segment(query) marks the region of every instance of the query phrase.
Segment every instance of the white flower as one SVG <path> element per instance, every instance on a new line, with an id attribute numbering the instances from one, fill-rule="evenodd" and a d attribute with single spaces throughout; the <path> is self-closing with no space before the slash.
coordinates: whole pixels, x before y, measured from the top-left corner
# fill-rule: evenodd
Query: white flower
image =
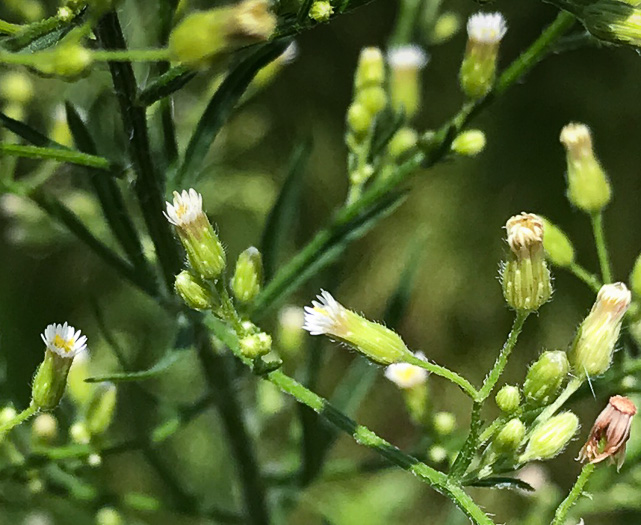
<path id="1" fill-rule="evenodd" d="M 425 67 L 429 60 L 429 56 L 420 46 L 414 44 L 395 46 L 389 49 L 387 53 L 387 60 L 391 68 L 408 69 L 421 69 Z"/>
<path id="2" fill-rule="evenodd" d="M 400 388 L 407 389 L 415 387 L 425 383 L 429 374 L 428 371 L 418 366 L 407 363 L 395 363 L 388 366 L 385 371 L 385 377 L 394 383 Z M 426 360 L 425 356 L 422 352 L 418 352 L 416 355 L 420 360 Z"/>
<path id="3" fill-rule="evenodd" d="M 166 201 L 166 211 L 165 215 L 169 222 L 176 226 L 181 227 L 191 224 L 203 216 L 202 201 L 202 195 L 197 192 L 193 189 L 183 190 L 182 193 L 174 192 L 173 205 Z"/>
<path id="4" fill-rule="evenodd" d="M 321 294 L 317 296 L 318 301 L 312 301 L 312 306 L 305 306 L 303 329 L 307 330 L 312 335 L 332 335 L 338 337 L 344 337 L 346 329 L 345 325 L 347 320 L 348 310 L 334 299 L 332 295 L 327 291 L 321 290 Z"/>
<path id="5" fill-rule="evenodd" d="M 81 330 L 76 331 L 74 327 L 65 322 L 63 325 L 59 324 L 49 324 L 41 336 L 43 341 L 48 349 L 62 357 L 67 358 L 72 358 L 87 348 L 87 336 L 81 336 Z"/>
<path id="6" fill-rule="evenodd" d="M 500 13 L 476 13 L 468 19 L 467 27 L 468 37 L 472 40 L 480 43 L 491 44 L 497 44 L 503 37 L 507 30 L 505 19 Z"/>

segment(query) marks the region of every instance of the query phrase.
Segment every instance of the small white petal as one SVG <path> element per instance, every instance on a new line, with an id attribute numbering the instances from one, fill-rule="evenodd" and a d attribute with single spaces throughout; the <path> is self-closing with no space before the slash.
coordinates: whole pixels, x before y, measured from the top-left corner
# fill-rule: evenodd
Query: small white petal
<path id="1" fill-rule="evenodd" d="M 391 68 L 397 68 L 402 69 L 406 68 L 417 69 L 421 69 L 425 67 L 429 60 L 429 56 L 420 46 L 413 44 L 408 45 L 403 45 L 390 48 L 387 53 L 387 60 Z"/>
<path id="2" fill-rule="evenodd" d="M 169 222 L 177 226 L 184 226 L 193 222 L 203 214 L 202 207 L 202 196 L 192 188 L 188 190 L 183 190 L 182 193 L 174 192 L 173 204 L 166 201 L 166 209 L 165 216 Z"/>
<path id="3" fill-rule="evenodd" d="M 407 363 L 395 363 L 388 366 L 385 371 L 385 377 L 394 383 L 400 388 L 407 389 L 415 387 L 425 383 L 429 375 L 428 371 L 418 366 Z M 422 360 L 426 360 L 425 356 L 420 352 L 415 355 Z"/>
<path id="4" fill-rule="evenodd" d="M 76 331 L 74 327 L 65 322 L 63 325 L 59 324 L 49 324 L 41 335 L 41 338 L 48 349 L 62 357 L 69 358 L 73 358 L 80 352 L 84 351 L 87 347 L 86 342 L 87 340 L 86 336 L 82 336 L 80 330 Z"/>
<path id="5" fill-rule="evenodd" d="M 467 27 L 468 37 L 472 40 L 482 43 L 491 44 L 498 43 L 503 37 L 508 29 L 504 18 L 501 13 L 496 13 L 477 13 L 471 16 L 468 20 Z"/>

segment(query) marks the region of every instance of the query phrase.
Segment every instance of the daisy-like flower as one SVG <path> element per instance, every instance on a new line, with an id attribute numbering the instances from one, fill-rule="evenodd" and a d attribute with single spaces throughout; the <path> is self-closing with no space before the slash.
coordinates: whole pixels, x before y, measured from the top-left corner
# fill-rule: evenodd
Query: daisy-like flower
<path id="1" fill-rule="evenodd" d="M 477 13 L 473 15 L 468 19 L 467 26 L 468 37 L 476 42 L 488 44 L 496 44 L 503 38 L 507 30 L 507 26 L 504 18 L 502 14 L 498 13 Z"/>
<path id="2" fill-rule="evenodd" d="M 72 359 L 78 354 L 87 348 L 87 337 L 82 335 L 80 330 L 76 330 L 66 322 L 63 324 L 51 324 L 47 326 L 41 337 L 48 350 L 54 352 L 61 357 Z"/>
<path id="3" fill-rule="evenodd" d="M 203 210 L 202 195 L 192 189 L 184 190 L 180 193 L 174 192 L 173 203 L 167 202 L 165 215 L 168 221 L 174 225 L 185 250 L 191 267 L 198 276 L 206 280 L 214 280 L 218 278 L 226 266 L 226 258 L 224 250 L 217 235 Z"/>
<path id="4" fill-rule="evenodd" d="M 627 397 L 617 395 L 611 397 L 606 407 L 597 418 L 592 428 L 588 439 L 584 446 L 581 450 L 578 459 L 583 462 L 598 463 L 606 459 L 617 464 L 617 471 L 624 464 L 626 445 L 629 438 L 632 419 L 637 410 L 633 402 Z"/>
<path id="5" fill-rule="evenodd" d="M 317 301 L 312 301 L 312 306 L 305 307 L 305 314 L 303 328 L 313 335 L 326 335 L 349 345 L 373 361 L 385 365 L 411 360 L 414 356 L 408 349 L 398 334 L 380 324 L 368 320 L 343 306 L 327 291 L 321 291 Z"/>
<path id="6" fill-rule="evenodd" d="M 389 49 L 387 53 L 387 62 L 392 69 L 411 69 L 415 70 L 424 68 L 427 64 L 429 60 L 429 56 L 420 46 L 413 44 L 396 46 Z"/>
<path id="7" fill-rule="evenodd" d="M 425 384 L 429 375 L 428 371 L 418 366 L 407 363 L 394 363 L 387 367 L 384 374 L 386 378 L 397 385 L 400 389 L 410 389 Z M 421 352 L 417 352 L 415 356 L 422 360 L 426 360 L 425 355 Z"/>

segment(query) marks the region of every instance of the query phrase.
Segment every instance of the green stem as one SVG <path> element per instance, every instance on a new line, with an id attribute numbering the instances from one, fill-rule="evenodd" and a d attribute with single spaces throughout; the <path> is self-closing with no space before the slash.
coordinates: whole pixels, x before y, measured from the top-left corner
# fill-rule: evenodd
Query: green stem
<path id="1" fill-rule="evenodd" d="M 449 478 L 458 481 L 465 474 L 473 459 L 478 448 L 479 435 L 482 424 L 480 416 L 480 411 L 483 403 L 475 400 L 473 407 L 471 416 L 470 429 L 465 442 L 458 454 L 455 461 L 450 470 Z"/>
<path id="2" fill-rule="evenodd" d="M 112 169 L 112 165 L 107 159 L 98 156 L 65 149 L 50 148 L 27 145 L 23 145 L 0 143 L 0 155 L 4 155 L 35 159 L 41 159 L 46 160 L 51 159 L 61 162 L 65 162 L 108 171 Z"/>
<path id="3" fill-rule="evenodd" d="M 582 494 L 585 486 L 590 476 L 595 468 L 595 464 L 589 463 L 582 468 L 581 472 L 569 494 L 563 501 L 556 510 L 554 517 L 550 525 L 564 525 L 566 516 L 571 508 Z"/>
<path id="4" fill-rule="evenodd" d="M 455 372 L 444 367 L 415 357 L 407 359 L 407 362 L 414 365 L 422 368 L 432 373 L 448 380 L 460 387 L 472 400 L 477 399 L 478 395 L 478 392 L 470 382 Z"/>
<path id="5" fill-rule="evenodd" d="M 587 270 L 582 266 L 577 263 L 571 263 L 567 268 L 570 272 L 590 287 L 593 291 L 597 292 L 601 289 L 602 284 L 597 276 Z"/>
<path id="6" fill-rule="evenodd" d="M 516 344 L 525 322 L 530 312 L 526 311 L 517 311 L 512 328 L 507 339 L 502 348 L 495 362 L 493 367 L 487 376 L 478 394 L 477 400 L 481 402 L 488 398 L 499 379 L 507 363 L 509 357 Z"/>
<path id="7" fill-rule="evenodd" d="M 574 376 L 568 383 L 565 388 L 553 403 L 549 405 L 539 414 L 531 428 L 534 429 L 536 425 L 546 421 L 556 413 L 575 392 L 579 389 L 583 382 L 583 379 Z"/>
<path id="8" fill-rule="evenodd" d="M 31 404 L 30 406 L 18 414 L 12 419 L 1 425 L 0 426 L 0 437 L 4 436 L 7 432 L 25 421 L 34 415 L 39 411 L 38 406 Z"/>
<path id="9" fill-rule="evenodd" d="M 0 33 L 5 34 L 14 34 L 22 30 L 24 26 L 16 24 L 11 23 L 4 20 L 0 20 Z"/>
<path id="10" fill-rule="evenodd" d="M 605 238 L 603 223 L 603 213 L 600 211 L 595 213 L 591 214 L 591 220 L 594 237 L 601 270 L 602 277 L 605 284 L 612 282 L 612 273 L 609 255 Z"/>
<path id="11" fill-rule="evenodd" d="M 418 21 L 422 18 L 420 12 L 423 2 L 422 0 L 402 0 L 400 3 L 395 27 L 389 42 L 391 46 L 408 44 L 412 42 L 414 30 Z"/>
<path id="12" fill-rule="evenodd" d="M 147 49 L 125 50 L 98 50 L 92 52 L 92 58 L 97 61 L 131 62 L 150 62 L 167 61 L 171 59 L 169 49 L 165 48 L 161 48 L 159 49 Z"/>

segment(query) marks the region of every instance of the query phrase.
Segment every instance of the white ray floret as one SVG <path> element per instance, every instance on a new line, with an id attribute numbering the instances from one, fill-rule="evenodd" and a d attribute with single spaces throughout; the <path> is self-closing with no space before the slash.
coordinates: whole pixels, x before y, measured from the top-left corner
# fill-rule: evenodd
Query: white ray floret
<path id="1" fill-rule="evenodd" d="M 396 69 L 421 69 L 425 67 L 429 61 L 429 54 L 419 46 L 414 44 L 410 44 L 406 45 L 395 46 L 389 49 L 387 53 L 387 60 L 391 68 Z"/>
<path id="2" fill-rule="evenodd" d="M 347 329 L 346 325 L 348 310 L 334 299 L 332 295 L 327 291 L 321 290 L 321 292 L 317 297 L 318 301 L 312 301 L 312 306 L 305 306 L 304 323 L 302 327 L 312 335 L 330 335 L 338 337 L 344 337 Z"/>
<path id="3" fill-rule="evenodd" d="M 480 43 L 493 44 L 500 42 L 507 30 L 507 26 L 504 18 L 502 14 L 498 13 L 477 13 L 473 15 L 468 19 L 467 26 L 468 37 L 472 40 Z"/>
<path id="4" fill-rule="evenodd" d="M 182 193 L 174 192 L 173 204 L 166 201 L 166 211 L 165 215 L 169 222 L 178 227 L 182 227 L 193 223 L 203 215 L 202 200 L 202 195 L 192 188 L 191 189 L 182 191 Z"/>
<path id="5" fill-rule="evenodd" d="M 40 336 L 48 349 L 62 357 L 67 358 L 72 358 L 87 348 L 87 337 L 82 335 L 80 330 L 76 331 L 74 327 L 65 322 L 64 324 L 50 324 Z"/>
<path id="6" fill-rule="evenodd" d="M 408 389 L 424 384 L 427 380 L 429 373 L 428 371 L 418 366 L 407 363 L 394 363 L 386 368 L 384 376 L 389 380 L 396 384 L 399 388 Z M 418 352 L 415 356 L 422 360 L 426 360 L 425 356 L 422 352 Z"/>

